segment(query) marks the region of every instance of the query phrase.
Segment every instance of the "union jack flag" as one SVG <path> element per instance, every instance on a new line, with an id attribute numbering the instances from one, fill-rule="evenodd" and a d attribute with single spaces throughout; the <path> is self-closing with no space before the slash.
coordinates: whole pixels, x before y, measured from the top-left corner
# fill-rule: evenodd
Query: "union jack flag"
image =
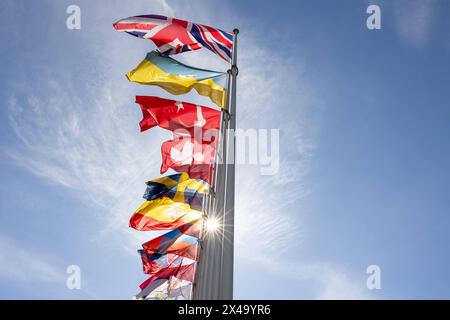
<path id="1" fill-rule="evenodd" d="M 169 55 L 200 49 L 204 47 L 212 51 L 228 62 L 231 61 L 233 40 L 233 35 L 234 34 L 204 25 L 158 15 L 141 15 L 123 19 L 113 24 L 114 28 L 120 32 L 126 32 L 132 35 L 140 38 L 152 40 L 158 48 L 162 54 Z"/>

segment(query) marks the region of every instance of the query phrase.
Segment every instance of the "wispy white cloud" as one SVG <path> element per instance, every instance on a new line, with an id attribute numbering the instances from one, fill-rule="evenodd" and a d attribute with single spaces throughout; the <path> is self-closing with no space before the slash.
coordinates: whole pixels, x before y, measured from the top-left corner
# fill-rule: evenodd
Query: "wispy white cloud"
<path id="1" fill-rule="evenodd" d="M 307 288 L 313 292 L 307 295 L 314 299 L 338 300 L 345 299 L 361 300 L 374 298 L 365 286 L 365 281 L 358 281 L 342 268 L 333 264 L 304 262 L 274 259 L 269 259 L 267 255 L 262 255 L 258 254 L 252 256 L 253 261 L 260 267 L 263 267 L 271 272 L 275 276 L 288 278 L 293 287 Z M 291 299 L 297 299 L 294 295 Z"/>
<path id="2" fill-rule="evenodd" d="M 18 245 L 7 238 L 3 236 L 0 236 L 0 278 L 5 278 L 32 283 L 40 282 L 47 283 L 60 283 L 64 286 L 65 278 L 64 271 L 55 266 L 55 259 L 50 256 L 23 249 L 23 246 Z"/>
<path id="3" fill-rule="evenodd" d="M 417 48 L 421 48 L 426 44 L 428 36 L 431 31 L 435 8 L 434 9 L 436 2 L 433 0 L 410 0 L 406 1 L 395 1 L 393 4 L 395 16 L 395 24 L 398 35 L 407 43 Z"/>
<path id="4" fill-rule="evenodd" d="M 100 225 L 98 238 L 118 230 L 120 236 L 130 239 L 127 243 L 127 248 L 134 252 L 137 242 L 142 240 L 144 234 L 135 234 L 125 231 L 130 214 L 140 204 L 146 180 L 158 175 L 160 160 L 159 144 L 165 135 L 157 129 L 150 134 L 140 134 L 138 129 L 139 113 L 138 109 L 131 100 L 135 93 L 132 85 L 127 83 L 123 74 L 126 70 L 116 61 L 139 61 L 142 57 L 137 57 L 135 52 L 120 49 L 124 46 L 108 34 L 112 29 L 110 22 L 108 31 L 100 29 L 97 33 L 88 33 L 86 41 L 94 45 L 104 40 L 102 48 L 89 53 L 98 57 L 98 64 L 93 67 L 94 71 L 80 70 L 88 80 L 84 86 L 72 77 L 66 76 L 67 70 L 41 66 L 44 71 L 36 82 L 15 79 L 15 86 L 8 103 L 10 124 L 21 144 L 14 148 L 6 150 L 15 163 L 52 182 L 73 190 L 75 195 L 88 204 L 97 206 L 103 209 L 96 215 Z M 156 1 L 149 6 L 161 13 L 171 14 L 171 9 L 165 1 Z M 105 15 L 106 7 L 100 10 Z M 115 11 L 110 7 L 110 13 Z"/>
<path id="5" fill-rule="evenodd" d="M 254 42 L 260 37 L 251 30 L 247 35 L 242 35 L 239 59 L 240 73 L 238 77 L 239 89 L 238 113 L 241 119 L 239 124 L 245 128 L 279 128 L 281 133 L 281 156 L 280 171 L 274 176 L 261 176 L 257 168 L 245 166 L 237 167 L 236 242 L 236 253 L 237 257 L 264 268 L 276 276 L 283 275 L 293 283 L 310 283 L 314 289 L 308 296 L 318 299 L 369 299 L 364 283 L 355 279 L 338 264 L 292 259 L 292 253 L 299 250 L 308 236 L 301 212 L 303 200 L 312 191 L 305 182 L 317 143 L 319 129 L 314 116 L 325 107 L 320 100 L 320 92 L 306 81 L 303 72 L 305 67 L 300 54 L 294 62 L 283 56 L 273 55 L 271 51 Z M 290 68 L 295 65 L 295 72 Z"/>
<path id="6" fill-rule="evenodd" d="M 317 299 L 327 299 L 329 300 L 340 299 L 365 300 L 374 299 L 374 295 L 371 295 L 365 285 L 365 281 L 357 281 L 344 271 L 340 270 L 336 266 L 322 265 L 321 267 L 317 267 L 313 270 L 316 271 L 311 275 L 311 279 L 315 280 L 318 284 L 318 288 L 316 289 L 317 295 Z"/>

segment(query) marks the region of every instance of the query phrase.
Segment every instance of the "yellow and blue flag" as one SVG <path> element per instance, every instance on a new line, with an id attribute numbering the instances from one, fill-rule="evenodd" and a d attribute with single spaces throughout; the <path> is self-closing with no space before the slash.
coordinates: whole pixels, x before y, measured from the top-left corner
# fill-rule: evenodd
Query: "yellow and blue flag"
<path id="1" fill-rule="evenodd" d="M 158 51 L 151 51 L 146 57 L 135 69 L 126 74 L 129 81 L 148 85 L 156 85 L 175 95 L 185 94 L 194 89 L 202 96 L 208 96 L 218 106 L 225 108 L 226 77 L 226 73 L 196 68 L 181 63 L 169 57 L 161 55 Z"/>
<path id="2" fill-rule="evenodd" d="M 151 180 L 147 182 L 147 188 L 143 197 L 148 201 L 164 197 L 168 197 L 174 201 L 188 204 L 192 209 L 200 211 L 202 210 L 202 204 L 204 196 L 208 191 L 209 185 L 201 179 L 191 179 L 187 173 L 182 173 L 180 174 L 175 174 Z"/>

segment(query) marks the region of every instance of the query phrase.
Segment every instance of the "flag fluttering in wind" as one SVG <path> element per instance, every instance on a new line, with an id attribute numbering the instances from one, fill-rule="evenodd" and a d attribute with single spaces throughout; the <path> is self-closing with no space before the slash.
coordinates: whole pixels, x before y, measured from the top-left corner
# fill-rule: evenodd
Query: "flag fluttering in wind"
<path id="1" fill-rule="evenodd" d="M 175 277 L 171 277 L 168 282 L 168 286 L 167 291 L 169 299 L 170 298 L 179 299 L 177 298 L 182 298 L 185 300 L 191 299 L 193 283 L 185 280 L 179 279 Z"/>
<path id="2" fill-rule="evenodd" d="M 126 32 L 132 35 L 140 38 L 152 40 L 158 48 L 162 54 L 170 55 L 188 51 L 197 50 L 205 47 L 218 55 L 223 59 L 231 62 L 233 38 L 233 34 L 219 29 L 200 24 L 158 15 L 141 15 L 123 19 L 113 24 L 114 28 L 120 32 Z"/>
<path id="3" fill-rule="evenodd" d="M 177 239 L 171 247 L 167 248 L 166 253 L 162 254 L 152 249 L 146 249 L 142 251 L 149 257 L 152 257 L 156 259 L 156 257 L 164 255 L 173 256 L 179 256 L 191 259 L 197 261 L 198 259 L 198 251 L 197 253 L 198 247 L 199 239 L 197 238 L 185 235 L 183 235 Z M 153 245 L 148 243 L 142 244 L 144 245 L 149 246 Z"/>
<path id="4" fill-rule="evenodd" d="M 226 73 L 196 68 L 181 63 L 169 57 L 163 56 L 155 51 L 151 51 L 146 57 L 135 69 L 126 74 L 129 81 L 147 85 L 156 85 L 175 95 L 185 94 L 194 89 L 202 96 L 208 96 L 217 105 L 223 108 L 225 107 L 225 99 Z"/>
<path id="5" fill-rule="evenodd" d="M 135 296 L 134 299 L 139 300 L 177 300 L 181 299 L 186 300 L 190 300 L 192 296 L 192 282 L 172 276 L 167 279 L 163 278 L 157 278 L 153 280 L 151 276 L 146 282 L 143 283 L 150 282 L 147 286 L 142 289 L 142 291 Z"/>
<path id="6" fill-rule="evenodd" d="M 189 224 L 185 225 L 153 239 L 143 244 L 142 243 L 143 250 L 147 255 L 151 256 L 169 254 L 179 255 L 193 260 L 197 260 L 199 239 L 199 232 L 201 221 L 199 220 Z"/>
<path id="7" fill-rule="evenodd" d="M 168 293 L 167 295 L 168 287 L 168 279 L 162 278 L 157 278 L 159 279 L 155 279 L 146 286 L 137 294 L 133 297 L 133 299 L 138 300 L 164 300 L 168 299 Z"/>
<path id="8" fill-rule="evenodd" d="M 186 300 L 190 300 L 192 295 L 192 282 L 182 280 L 172 276 L 168 279 L 158 278 L 152 282 L 133 298 L 135 299 L 140 300 L 177 300 L 181 299 Z"/>
<path id="9" fill-rule="evenodd" d="M 141 284 L 140 287 L 143 290 L 149 286 L 153 282 L 158 279 L 170 279 L 171 277 L 175 277 L 181 280 L 192 282 L 194 278 L 195 267 L 195 263 L 178 263 L 177 265 L 169 266 L 171 267 L 160 269 L 162 270 L 153 275 Z"/>
<path id="10" fill-rule="evenodd" d="M 185 203 L 177 202 L 167 197 L 144 202 L 136 211 L 132 216 L 130 220 L 130 227 L 140 231 L 160 230 L 175 229 L 186 223 L 190 223 L 201 218 L 203 212 L 191 209 L 189 205 Z"/>
<path id="11" fill-rule="evenodd" d="M 210 108 L 185 102 L 172 100 L 151 96 L 136 96 L 136 103 L 139 104 L 144 118 L 140 122 L 141 132 L 156 126 L 172 131 L 183 129 L 187 131 L 193 136 L 195 126 L 203 130 L 212 129 L 219 129 L 220 125 L 220 112 Z"/>
<path id="12" fill-rule="evenodd" d="M 180 265 L 176 267 L 162 269 L 160 272 L 150 277 L 142 283 L 139 286 L 142 291 L 136 296 L 136 299 L 144 299 L 147 297 L 155 297 L 155 299 L 175 298 L 181 294 L 184 299 L 190 299 L 190 291 L 188 294 L 189 283 L 192 283 L 194 279 L 195 268 L 195 264 L 188 264 L 186 265 Z M 186 288 L 180 293 L 181 286 Z"/>
<path id="13" fill-rule="evenodd" d="M 144 273 L 153 275 L 157 274 L 163 270 L 170 268 L 177 268 L 181 266 L 191 265 L 196 263 L 196 259 L 192 259 L 188 258 L 175 254 L 168 253 L 163 255 L 156 253 L 150 254 L 152 255 L 147 254 L 144 250 L 138 250 L 142 260 Z"/>
<path id="14" fill-rule="evenodd" d="M 161 147 L 162 161 L 160 172 L 162 174 L 166 172 L 170 168 L 178 172 L 188 172 L 190 177 L 200 179 L 209 183 L 211 181 L 212 169 L 216 147 L 216 143 L 200 143 L 191 138 L 185 138 L 177 140 L 170 140 L 163 143 Z"/>
<path id="15" fill-rule="evenodd" d="M 142 283 L 139 287 L 142 289 L 146 288 L 149 285 L 154 281 L 158 279 L 170 279 L 172 276 L 178 279 L 187 281 L 192 282 L 194 278 L 195 266 L 194 262 L 191 264 L 183 265 L 179 265 L 175 267 L 169 268 L 164 269 L 160 272 L 152 276 Z"/>
<path id="16" fill-rule="evenodd" d="M 209 188 L 207 183 L 199 179 L 191 179 L 187 173 L 180 174 L 176 174 L 151 180 L 147 182 L 147 188 L 143 197 L 147 200 L 153 200 L 165 196 L 177 202 L 183 202 L 189 205 L 193 210 L 202 210 L 202 206 L 204 195 L 208 192 Z"/>

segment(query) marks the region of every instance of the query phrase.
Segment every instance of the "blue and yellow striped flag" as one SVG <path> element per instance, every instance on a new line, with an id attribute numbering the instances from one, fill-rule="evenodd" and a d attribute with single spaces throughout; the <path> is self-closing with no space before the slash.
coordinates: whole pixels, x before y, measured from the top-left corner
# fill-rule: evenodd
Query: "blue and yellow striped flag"
<path id="1" fill-rule="evenodd" d="M 225 108 L 226 74 L 227 73 L 201 69 L 185 65 L 167 56 L 162 56 L 158 51 L 151 51 L 146 57 L 135 69 L 126 74 L 129 81 L 148 85 L 156 85 L 175 95 L 185 94 L 194 89 L 202 96 L 209 96 L 212 101 L 220 107 Z"/>

